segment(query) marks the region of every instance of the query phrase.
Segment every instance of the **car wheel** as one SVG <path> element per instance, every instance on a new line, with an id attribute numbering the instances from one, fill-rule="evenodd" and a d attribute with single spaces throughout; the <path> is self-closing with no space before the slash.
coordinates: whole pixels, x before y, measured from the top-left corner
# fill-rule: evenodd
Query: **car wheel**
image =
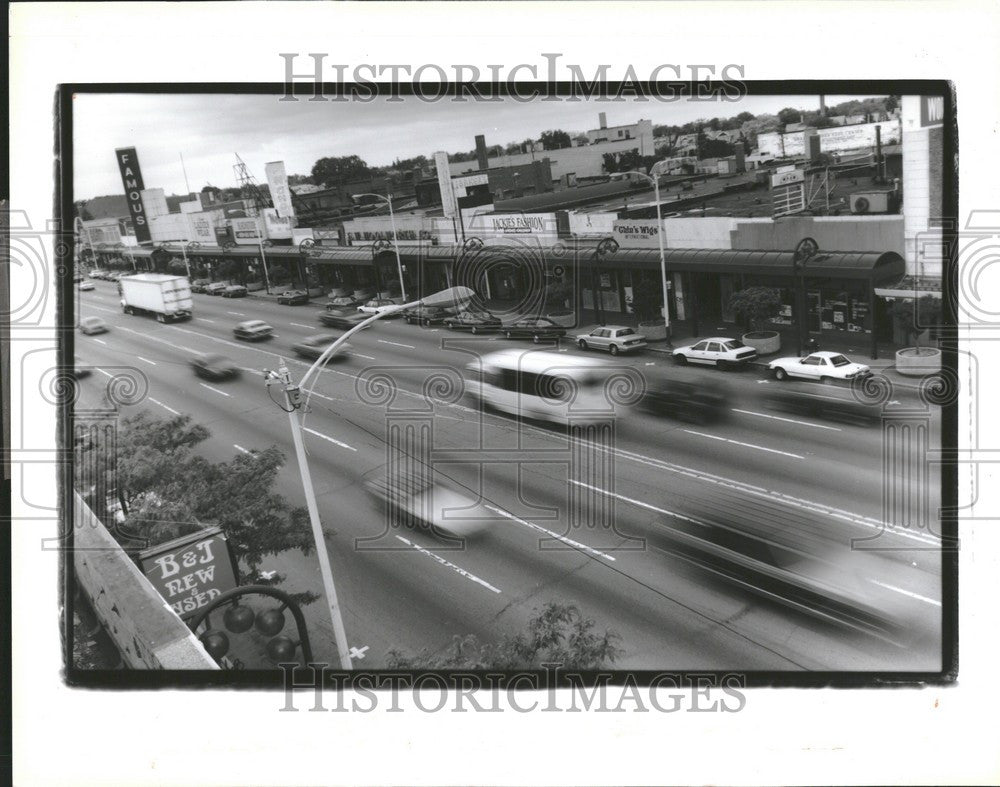
<path id="1" fill-rule="evenodd" d="M 161 323 L 165 323 L 166 321 L 165 317 L 161 314 L 157 314 L 157 321 Z"/>
<path id="2" fill-rule="evenodd" d="M 533 336 L 533 341 L 536 345 L 540 342 L 540 338 L 539 335 L 535 334 Z"/>
<path id="3" fill-rule="evenodd" d="M 722 359 L 716 360 L 716 365 L 719 370 L 725 371 L 730 369 L 731 367 L 728 361 Z"/>
<path id="4" fill-rule="evenodd" d="M 680 365 L 685 365 L 687 362 L 687 357 L 683 354 L 677 354 L 673 356 L 676 363 Z"/>
<path id="5" fill-rule="evenodd" d="M 581 339 L 579 340 L 578 341 L 578 346 L 581 350 L 585 350 L 588 349 L 588 345 L 586 341 L 582 339 Z"/>
<path id="6" fill-rule="evenodd" d="M 619 349 L 617 345 L 612 344 L 609 349 L 610 354 L 613 356 L 617 356 L 619 353 Z"/>
<path id="7" fill-rule="evenodd" d="M 786 380 L 788 376 L 786 371 L 783 368 L 779 367 L 774 370 L 774 375 L 777 380 L 782 381 Z"/>

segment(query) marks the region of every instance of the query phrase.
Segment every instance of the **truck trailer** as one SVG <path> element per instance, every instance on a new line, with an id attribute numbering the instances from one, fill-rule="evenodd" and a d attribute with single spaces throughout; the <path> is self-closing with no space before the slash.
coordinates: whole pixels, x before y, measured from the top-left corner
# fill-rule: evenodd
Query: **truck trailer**
<path id="1" fill-rule="evenodd" d="M 192 315 L 193 302 L 189 282 L 186 277 L 151 273 L 142 273 L 121 278 L 119 282 L 122 297 L 121 302 L 124 313 L 129 314 L 145 313 L 155 315 L 159 322 L 168 322 L 190 319 Z"/>

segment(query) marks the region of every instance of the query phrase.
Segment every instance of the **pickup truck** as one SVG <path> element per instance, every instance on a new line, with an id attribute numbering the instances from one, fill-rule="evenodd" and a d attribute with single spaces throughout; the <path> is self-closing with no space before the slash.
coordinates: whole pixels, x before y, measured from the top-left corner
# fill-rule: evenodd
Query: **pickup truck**
<path id="1" fill-rule="evenodd" d="M 150 273 L 144 273 L 121 278 L 119 282 L 121 290 L 121 304 L 125 314 L 145 313 L 155 315 L 159 322 L 191 319 L 193 305 L 190 286 L 187 277 Z"/>

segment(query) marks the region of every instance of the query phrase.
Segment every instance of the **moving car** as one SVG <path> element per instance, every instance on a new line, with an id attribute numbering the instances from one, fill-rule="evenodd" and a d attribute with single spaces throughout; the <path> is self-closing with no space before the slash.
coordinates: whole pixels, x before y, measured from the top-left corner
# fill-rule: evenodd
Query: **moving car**
<path id="1" fill-rule="evenodd" d="M 883 404 L 867 401 L 852 391 L 848 383 L 832 384 L 821 388 L 807 383 L 797 382 L 789 382 L 780 386 L 767 386 L 764 395 L 764 405 L 769 409 L 795 415 L 866 425 L 872 425 L 881 421 L 883 413 Z"/>
<path id="2" fill-rule="evenodd" d="M 403 313 L 403 317 L 408 324 L 418 324 L 426 326 L 434 324 L 441 324 L 448 316 L 453 316 L 453 312 L 441 307 L 430 307 L 421 305 L 407 309 Z"/>
<path id="3" fill-rule="evenodd" d="M 503 321 L 486 311 L 468 310 L 462 310 L 457 315 L 443 319 L 444 324 L 451 330 L 468 330 L 474 334 L 481 332 L 501 330 Z"/>
<path id="4" fill-rule="evenodd" d="M 109 330 L 104 320 L 98 317 L 86 317 L 80 320 L 79 330 L 86 335 L 104 333 Z"/>
<path id="5" fill-rule="evenodd" d="M 205 286 L 204 293 L 209 295 L 216 296 L 220 295 L 228 285 L 221 282 L 215 282 Z"/>
<path id="6" fill-rule="evenodd" d="M 190 287 L 192 293 L 205 293 L 207 286 L 212 282 L 208 279 L 198 279 L 191 282 Z"/>
<path id="7" fill-rule="evenodd" d="M 308 293 L 302 290 L 287 290 L 278 295 L 277 300 L 278 304 L 287 305 L 294 305 L 305 304 L 309 302 L 309 298 Z"/>
<path id="8" fill-rule="evenodd" d="M 213 380 L 222 380 L 234 378 L 239 375 L 239 369 L 230 361 L 220 354 L 215 353 L 197 354 L 189 360 L 196 375 L 203 378 Z"/>
<path id="9" fill-rule="evenodd" d="M 374 298 L 357 307 L 358 312 L 368 315 L 384 312 L 391 308 L 399 305 L 399 300 L 388 298 Z M 400 312 L 396 312 L 393 316 L 398 316 Z"/>
<path id="10" fill-rule="evenodd" d="M 331 293 L 331 299 L 326 304 L 325 309 L 332 311 L 355 311 L 357 306 L 364 302 L 351 295 L 341 295 L 333 296 Z"/>
<path id="11" fill-rule="evenodd" d="M 345 329 L 349 329 L 368 319 L 369 315 L 362 314 L 356 311 L 344 313 L 333 311 L 324 311 L 318 313 L 318 319 L 324 326 Z"/>
<path id="12" fill-rule="evenodd" d="M 383 505 L 390 527 L 427 530 L 441 538 L 461 538 L 475 535 L 488 527 L 488 517 L 473 514 L 479 507 L 479 495 L 468 490 L 426 465 L 417 465 L 415 469 L 392 469 L 387 465 L 383 465 L 363 475 L 364 488 L 370 496 Z"/>
<path id="13" fill-rule="evenodd" d="M 91 291 L 95 290 L 96 286 L 93 282 L 83 281 L 79 283 L 78 288 L 81 291 Z"/>
<path id="14" fill-rule="evenodd" d="M 707 365 L 714 365 L 721 369 L 740 367 L 758 358 L 756 349 L 747 346 L 737 339 L 721 337 L 712 337 L 687 346 L 676 348 L 672 353 L 673 358 L 678 364 L 693 363 Z"/>
<path id="15" fill-rule="evenodd" d="M 251 320 L 239 323 L 233 330 L 234 337 L 250 341 L 262 340 L 273 336 L 273 328 L 268 324 L 260 320 Z"/>
<path id="16" fill-rule="evenodd" d="M 339 338 L 337 334 L 318 334 L 306 338 L 292 347 L 293 351 L 301 357 L 316 360 L 331 345 Z M 330 360 L 342 360 L 346 355 L 340 351 L 349 346 L 349 342 L 339 348 L 337 354 L 333 356 Z"/>
<path id="17" fill-rule="evenodd" d="M 531 338 L 536 344 L 542 339 L 559 338 L 565 336 L 567 330 L 549 318 L 543 317 L 522 319 L 503 326 L 502 331 L 506 338 Z"/>
<path id="18" fill-rule="evenodd" d="M 704 424 L 722 420 L 728 412 L 729 393 L 726 388 L 712 381 L 701 381 L 695 382 L 677 379 L 666 374 L 646 374 L 646 389 L 639 406 L 645 411 L 658 415 L 664 415 L 681 420 Z"/>
<path id="19" fill-rule="evenodd" d="M 790 357 L 779 358 L 769 363 L 768 368 L 773 371 L 775 378 L 779 380 L 795 377 L 824 381 L 829 380 L 850 380 L 857 377 L 864 377 L 871 373 L 869 366 L 852 362 L 845 356 L 839 353 L 828 351 L 819 351 L 802 358 Z"/>
<path id="20" fill-rule="evenodd" d="M 221 297 L 230 298 L 245 297 L 249 294 L 247 288 L 241 285 L 228 285 L 221 293 Z"/>
<path id="21" fill-rule="evenodd" d="M 93 279 L 102 279 L 105 275 L 105 271 L 98 269 L 94 269 L 89 272 L 88 276 Z"/>
<path id="22" fill-rule="evenodd" d="M 74 378 L 79 380 L 80 379 L 90 376 L 92 372 L 92 368 L 87 366 L 81 366 L 81 360 L 79 356 L 74 356 L 74 365 L 71 372 Z"/>
<path id="23" fill-rule="evenodd" d="M 589 333 L 576 336 L 578 346 L 583 350 L 592 349 L 607 350 L 612 355 L 617 355 L 621 352 L 632 352 L 640 350 L 647 346 L 646 337 L 636 332 L 633 328 L 625 326 L 602 326 L 595 329 Z"/>

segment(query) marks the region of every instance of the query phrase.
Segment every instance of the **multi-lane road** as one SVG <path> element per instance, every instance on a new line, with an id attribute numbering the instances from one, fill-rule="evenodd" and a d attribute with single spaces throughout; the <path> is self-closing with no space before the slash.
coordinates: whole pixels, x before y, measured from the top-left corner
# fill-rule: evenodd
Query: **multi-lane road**
<path id="1" fill-rule="evenodd" d="M 438 651 L 456 635 L 474 634 L 488 640 L 520 629 L 548 600 L 574 603 L 598 625 L 620 633 L 625 654 L 618 666 L 642 669 L 783 670 L 936 670 L 940 667 L 941 575 L 936 537 L 925 530 L 884 528 L 883 501 L 887 486 L 882 429 L 775 413 L 763 406 L 762 391 L 776 384 L 757 369 L 731 373 L 674 367 L 666 355 L 650 352 L 616 361 L 641 373 L 670 367 L 671 373 L 694 381 L 723 379 L 733 392 L 726 419 L 706 427 L 631 410 L 616 422 L 614 442 L 586 467 L 570 470 L 570 445 L 559 431 L 481 411 L 474 401 L 426 384 L 435 373 L 457 380 L 474 354 L 512 346 L 532 350 L 533 344 L 383 320 L 352 338 L 347 356 L 321 373 L 302 425 L 352 654 L 358 667 L 379 667 L 390 649 Z M 212 432 L 198 450 L 216 462 L 276 444 L 287 456 L 276 489 L 296 505 L 305 505 L 287 417 L 269 397 L 259 370 L 276 368 L 282 356 L 297 379 L 309 364 L 295 359 L 291 346 L 309 335 L 329 332 L 315 319 L 321 304 L 290 307 L 255 298 L 229 300 L 196 294 L 193 320 L 172 325 L 122 313 L 114 283 L 96 281 L 96 290 L 79 294 L 79 316 L 100 316 L 111 328 L 106 334 L 76 337 L 78 363 L 96 370 L 82 382 L 81 404 L 98 402 L 109 379 L 127 366 L 148 380 L 148 395 L 130 408 L 164 416 L 184 412 Z M 904 635 L 882 638 L 836 625 L 728 583 L 681 559 L 662 536 L 663 528 L 686 517 L 706 521 L 767 521 L 818 534 L 829 545 L 831 560 L 906 623 Z M 487 534 L 456 548 L 425 533 L 386 531 L 384 512 L 365 495 L 360 476 L 386 462 L 386 424 L 408 417 L 432 423 L 435 466 L 483 497 L 477 515 L 490 519 Z M 286 574 L 286 590 L 323 592 L 316 556 L 290 552 L 264 559 L 264 570 Z M 220 352 L 246 371 L 236 380 L 214 383 L 196 378 L 187 363 L 194 353 Z M 316 658 L 336 663 L 333 640 L 322 602 L 305 608 Z M 232 327 L 241 320 L 260 318 L 275 327 L 275 338 L 255 345 L 233 340 Z M 396 384 L 391 400 L 363 382 L 386 373 Z M 927 489 L 936 511 L 939 483 L 931 469 Z M 557 350 L 571 360 L 582 352 L 566 341 Z M 939 416 L 931 413 L 931 441 L 940 440 Z"/>

